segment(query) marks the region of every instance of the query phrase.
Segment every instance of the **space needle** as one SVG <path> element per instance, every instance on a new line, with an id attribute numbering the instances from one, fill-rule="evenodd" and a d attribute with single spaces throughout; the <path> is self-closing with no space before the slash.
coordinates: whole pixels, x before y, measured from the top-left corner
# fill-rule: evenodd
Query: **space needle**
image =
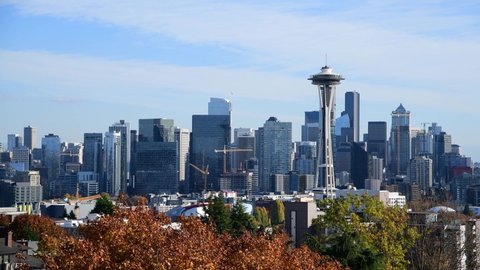
<path id="1" fill-rule="evenodd" d="M 317 162 L 315 178 L 315 188 L 318 188 L 320 183 L 325 189 L 325 194 L 327 198 L 334 198 L 335 180 L 335 176 L 333 160 L 332 129 L 332 122 L 335 118 L 336 90 L 336 85 L 340 84 L 340 81 L 345 79 L 341 75 L 333 73 L 332 69 L 328 66 L 323 66 L 320 73 L 312 75 L 308 80 L 311 80 L 313 85 L 317 85 L 318 87 L 320 109 L 319 112 L 319 125 L 320 129 L 319 136 L 317 143 Z"/>

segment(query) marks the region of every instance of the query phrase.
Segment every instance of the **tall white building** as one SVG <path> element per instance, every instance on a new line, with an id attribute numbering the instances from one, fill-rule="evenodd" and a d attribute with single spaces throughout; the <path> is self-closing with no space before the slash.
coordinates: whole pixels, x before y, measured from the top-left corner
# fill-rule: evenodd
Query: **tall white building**
<path id="1" fill-rule="evenodd" d="M 184 129 L 177 127 L 176 126 L 174 133 L 175 141 L 178 142 L 178 155 L 179 161 L 178 159 L 179 178 L 178 176 L 179 181 L 185 181 L 187 176 L 186 174 L 188 163 L 188 156 L 190 140 L 190 133 L 188 129 Z"/>
<path id="2" fill-rule="evenodd" d="M 409 178 L 410 176 L 410 182 L 416 182 L 421 188 L 423 192 L 427 192 L 431 188 L 433 184 L 433 170 L 432 172 L 433 163 L 432 159 L 424 156 L 416 156 L 410 160 L 410 173 Z"/>
<path id="3" fill-rule="evenodd" d="M 130 124 L 123 120 L 121 120 L 109 127 L 109 132 L 116 132 L 120 133 L 121 139 L 121 182 L 120 191 L 126 192 L 129 179 L 130 179 L 130 170 L 131 148 L 130 150 L 131 145 L 131 141 Z"/>
<path id="4" fill-rule="evenodd" d="M 279 122 L 276 117 L 271 117 L 265 122 L 264 126 L 259 128 L 255 137 L 257 138 L 256 145 L 259 170 L 259 184 L 261 191 L 271 191 L 270 176 L 276 174 L 287 174 L 291 169 L 292 134 L 292 122 Z"/>
<path id="5" fill-rule="evenodd" d="M 113 132 L 106 132 L 104 137 L 105 141 L 104 143 L 105 147 L 105 187 L 106 191 L 112 196 L 118 196 L 121 190 L 122 172 L 122 136 L 120 132 L 111 131 Z"/>

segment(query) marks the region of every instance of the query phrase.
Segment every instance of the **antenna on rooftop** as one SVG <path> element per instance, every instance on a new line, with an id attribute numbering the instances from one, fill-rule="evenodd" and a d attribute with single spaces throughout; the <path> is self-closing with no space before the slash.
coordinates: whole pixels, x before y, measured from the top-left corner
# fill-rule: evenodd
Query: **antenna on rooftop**
<path id="1" fill-rule="evenodd" d="M 325 57 L 325 66 L 328 66 L 328 56 L 326 52 Z"/>

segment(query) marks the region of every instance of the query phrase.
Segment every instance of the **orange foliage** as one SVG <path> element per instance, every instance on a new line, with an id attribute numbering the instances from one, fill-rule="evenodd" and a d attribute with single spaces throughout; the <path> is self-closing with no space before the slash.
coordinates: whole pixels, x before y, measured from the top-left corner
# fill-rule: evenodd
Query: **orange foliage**
<path id="1" fill-rule="evenodd" d="M 305 247 L 294 249 L 289 247 L 287 236 L 283 234 L 267 235 L 256 235 L 246 232 L 240 237 L 235 238 L 227 234 L 217 234 L 212 226 L 202 223 L 198 218 L 180 218 L 181 229 L 175 229 L 169 226 L 170 220 L 162 214 L 156 214 L 146 209 L 139 209 L 135 211 L 118 211 L 112 216 L 107 216 L 92 224 L 80 227 L 80 238 L 69 236 L 50 236 L 42 241 L 52 245 L 45 245 L 41 255 L 47 265 L 47 269 L 206 269 L 323 269 L 331 270 L 343 269 L 340 264 L 325 257 L 311 251 Z"/>

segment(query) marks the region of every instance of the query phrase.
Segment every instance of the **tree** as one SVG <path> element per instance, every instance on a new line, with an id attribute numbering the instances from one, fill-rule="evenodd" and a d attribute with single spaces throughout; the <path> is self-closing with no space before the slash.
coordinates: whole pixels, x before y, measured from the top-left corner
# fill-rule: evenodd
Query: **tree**
<path id="1" fill-rule="evenodd" d="M 239 236 L 244 233 L 243 232 L 247 231 L 251 232 L 255 230 L 254 221 L 254 220 L 253 216 L 245 212 L 245 210 L 243 206 L 239 200 L 232 208 L 230 215 L 231 223 L 231 229 L 230 233 L 235 236 Z"/>
<path id="2" fill-rule="evenodd" d="M 320 205 L 326 214 L 314 220 L 312 227 L 314 234 L 306 237 L 306 244 L 314 250 L 329 255 L 338 260 L 343 264 L 354 269 L 405 269 L 409 263 L 405 256 L 407 252 L 413 245 L 418 236 L 414 228 L 410 228 L 407 223 L 408 217 L 406 209 L 395 207 L 386 207 L 376 197 L 371 197 L 367 194 L 363 196 L 350 196 L 346 198 L 321 200 Z"/>
<path id="3" fill-rule="evenodd" d="M 283 202 L 280 200 L 276 200 L 273 204 L 270 210 L 270 216 L 272 225 L 283 225 L 285 217 L 285 210 Z"/>
<path id="4" fill-rule="evenodd" d="M 206 207 L 205 211 L 207 215 L 208 221 L 215 225 L 217 233 L 221 233 L 230 231 L 231 227 L 231 221 L 229 209 L 225 205 L 223 195 L 218 197 L 210 197 L 208 200 L 208 207 Z"/>
<path id="5" fill-rule="evenodd" d="M 112 215 L 114 211 L 114 207 L 112 202 L 110 200 L 108 195 L 106 194 L 102 194 L 101 198 L 97 199 L 94 209 L 90 212 L 93 213 L 104 214 L 108 215 Z"/>
<path id="6" fill-rule="evenodd" d="M 74 210 L 71 210 L 67 217 L 69 219 L 77 219 L 77 218 L 74 212 L 72 211 Z"/>
<path id="7" fill-rule="evenodd" d="M 15 239 L 23 239 L 37 241 L 41 240 L 45 235 L 63 235 L 65 231 L 55 224 L 54 221 L 47 217 L 34 215 L 25 214 L 15 217 L 14 221 L 7 228 L 12 231 Z"/>
<path id="8" fill-rule="evenodd" d="M 150 210 L 142 208 L 135 210 L 120 210 L 93 223 L 79 227 L 79 238 L 66 235 L 58 236 L 52 235 L 41 241 L 39 254 L 44 261 L 47 269 L 150 269 L 226 269 L 270 269 L 274 270 L 287 269 L 322 269 L 331 270 L 344 269 L 338 262 L 311 251 L 305 247 L 294 249 L 289 246 L 288 236 L 282 233 L 272 235 L 245 233 L 238 237 L 234 237 L 226 233 L 218 234 L 215 228 L 195 217 L 179 218 L 180 228 L 175 229 L 170 226 L 170 221 L 164 214 L 157 214 Z"/>
<path id="9" fill-rule="evenodd" d="M 254 212 L 254 216 L 257 226 L 259 226 L 261 229 L 266 228 L 270 226 L 270 220 L 269 218 L 267 209 L 264 207 L 255 207 Z"/>
<path id="10" fill-rule="evenodd" d="M 473 216 L 474 214 L 472 210 L 470 210 L 469 204 L 465 204 L 463 211 L 463 214 L 467 216 Z"/>

